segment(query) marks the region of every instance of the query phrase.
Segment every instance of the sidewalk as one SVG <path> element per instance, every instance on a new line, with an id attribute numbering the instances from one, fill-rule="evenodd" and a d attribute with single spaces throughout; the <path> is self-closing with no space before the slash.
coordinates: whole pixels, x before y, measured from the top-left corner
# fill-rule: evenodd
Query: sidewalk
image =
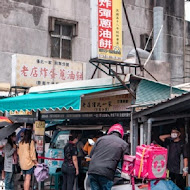
<path id="1" fill-rule="evenodd" d="M 18 181 L 20 177 L 20 174 L 16 174 L 15 183 L 15 190 L 23 190 L 24 189 L 23 186 L 24 185 L 24 181 Z M 45 179 L 44 188 L 41 188 L 41 190 L 49 190 L 50 188 L 50 179 L 49 177 L 46 181 Z M 38 188 L 38 184 L 35 180 L 34 187 L 34 189 L 37 190 Z M 1 186 L 1 183 L 2 179 L 0 177 L 0 184 Z M 0 190 L 2 189 L 4 189 L 0 186 Z M 31 187 L 32 185 L 32 181 L 31 183 Z M 32 190 L 32 187 L 31 188 L 31 190 Z"/>

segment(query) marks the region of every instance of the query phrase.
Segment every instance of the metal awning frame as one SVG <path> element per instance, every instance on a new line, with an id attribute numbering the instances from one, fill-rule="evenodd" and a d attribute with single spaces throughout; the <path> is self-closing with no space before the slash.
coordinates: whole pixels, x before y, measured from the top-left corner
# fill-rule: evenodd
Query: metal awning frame
<path id="1" fill-rule="evenodd" d="M 91 59 L 89 62 L 96 67 L 96 68 L 92 76 L 92 78 L 93 78 L 97 70 L 98 69 L 105 73 L 106 75 L 114 77 L 118 80 L 119 80 L 123 87 L 132 95 L 134 99 L 136 99 L 136 95 L 135 94 L 126 84 L 121 78 L 120 76 L 122 75 L 126 76 L 126 74 L 124 74 L 124 67 L 129 67 L 130 64 L 129 64 L 122 62 L 112 61 L 108 60 L 104 60 L 96 58 L 95 59 Z M 118 73 L 118 66 L 120 66 L 122 71 L 122 73 Z M 108 69 L 108 72 L 107 72 L 100 67 L 100 63 L 105 69 Z M 112 65 L 116 66 L 116 71 L 115 71 L 110 67 L 112 66 L 114 66 Z M 133 66 L 135 69 L 135 75 L 136 73 L 136 68 L 140 66 L 139 65 Z"/>
<path id="2" fill-rule="evenodd" d="M 96 69 L 93 74 L 92 77 L 93 78 L 97 70 L 98 69 L 105 73 L 106 75 L 114 77 L 113 70 L 112 71 L 111 66 L 115 66 L 116 67 L 116 73 L 119 75 L 125 75 L 124 72 L 124 68 L 127 67 L 134 68 L 135 70 L 135 76 L 137 72 L 137 68 L 140 68 L 140 65 L 138 64 L 133 64 L 120 61 L 107 60 L 95 58 L 92 59 L 90 59 L 89 62 L 96 67 Z M 107 72 L 100 67 L 100 65 L 104 66 L 107 70 L 108 68 L 108 72 Z M 121 73 L 118 73 L 117 70 L 118 72 L 118 67 L 120 67 L 122 71 Z"/>

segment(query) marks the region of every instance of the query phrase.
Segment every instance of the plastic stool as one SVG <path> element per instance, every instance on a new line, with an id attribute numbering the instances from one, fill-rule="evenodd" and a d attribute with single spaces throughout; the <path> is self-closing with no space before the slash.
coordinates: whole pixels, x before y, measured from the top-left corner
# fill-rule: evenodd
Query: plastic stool
<path id="1" fill-rule="evenodd" d="M 58 172 L 50 174 L 50 189 L 60 190 L 61 188 L 61 184 L 62 186 L 60 178 L 62 177 L 62 172 Z M 53 180 L 54 177 L 54 184 L 52 184 Z"/>

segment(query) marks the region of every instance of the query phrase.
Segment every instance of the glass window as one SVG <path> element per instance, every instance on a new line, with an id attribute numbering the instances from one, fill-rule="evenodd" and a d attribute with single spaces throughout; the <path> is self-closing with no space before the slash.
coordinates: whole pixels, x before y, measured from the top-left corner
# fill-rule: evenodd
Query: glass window
<path id="1" fill-rule="evenodd" d="M 60 57 L 60 39 L 55 37 L 52 37 L 51 40 L 51 53 L 52 57 Z"/>
<path id="2" fill-rule="evenodd" d="M 60 134 L 57 138 L 57 139 L 55 143 L 55 147 L 53 148 L 58 149 L 64 149 L 65 145 L 68 143 L 69 139 L 69 135 L 67 134 L 68 135 L 64 134 Z"/>
<path id="3" fill-rule="evenodd" d="M 63 36 L 67 36 L 71 37 L 72 35 L 72 26 L 69 25 L 65 26 L 67 25 L 63 25 L 62 28 L 62 34 Z"/>
<path id="4" fill-rule="evenodd" d="M 64 40 L 63 38 L 62 43 L 62 58 L 67 59 L 71 59 L 71 40 Z"/>
<path id="5" fill-rule="evenodd" d="M 51 34 L 51 56 L 54 57 L 67 59 L 71 59 L 72 53 L 72 38 L 73 26 L 71 25 L 56 23 L 54 29 L 54 30 Z"/>
<path id="6" fill-rule="evenodd" d="M 55 31 L 54 29 L 53 34 L 55 34 L 59 35 L 60 33 L 60 25 L 56 24 L 55 25 Z"/>

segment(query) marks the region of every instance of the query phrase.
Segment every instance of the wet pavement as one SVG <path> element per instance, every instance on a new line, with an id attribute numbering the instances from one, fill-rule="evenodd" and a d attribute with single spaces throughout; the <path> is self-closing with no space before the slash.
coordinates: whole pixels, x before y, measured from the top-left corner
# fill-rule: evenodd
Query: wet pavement
<path id="1" fill-rule="evenodd" d="M 19 181 L 20 177 L 20 174 L 16 174 L 15 181 L 15 189 L 13 190 L 24 190 L 23 186 L 24 182 L 25 181 Z M 50 188 L 50 179 L 47 179 L 44 183 L 44 188 L 41 188 L 41 190 L 49 190 Z M 32 189 L 32 182 L 31 183 L 31 190 L 33 189 L 35 190 L 39 189 L 38 188 L 38 183 L 35 181 L 34 180 L 34 185 Z M 1 178 L 0 181 L 0 190 L 4 190 L 6 188 L 3 188 L 2 183 L 3 185 L 2 180 Z"/>

